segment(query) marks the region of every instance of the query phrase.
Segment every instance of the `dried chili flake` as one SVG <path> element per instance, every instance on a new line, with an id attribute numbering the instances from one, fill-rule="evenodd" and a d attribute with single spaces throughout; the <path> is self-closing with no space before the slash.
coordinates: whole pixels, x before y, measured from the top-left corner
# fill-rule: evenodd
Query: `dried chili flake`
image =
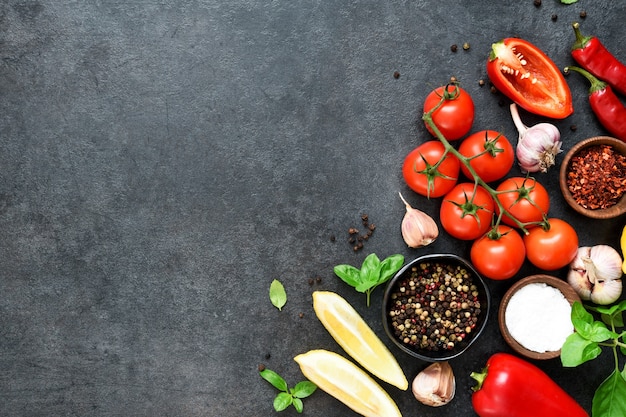
<path id="1" fill-rule="evenodd" d="M 573 197 L 578 204 L 587 209 L 604 209 L 615 205 L 626 191 L 626 156 L 620 154 L 608 145 L 597 145 L 583 149 L 576 155 L 571 160 L 567 176 L 567 185 Z"/>

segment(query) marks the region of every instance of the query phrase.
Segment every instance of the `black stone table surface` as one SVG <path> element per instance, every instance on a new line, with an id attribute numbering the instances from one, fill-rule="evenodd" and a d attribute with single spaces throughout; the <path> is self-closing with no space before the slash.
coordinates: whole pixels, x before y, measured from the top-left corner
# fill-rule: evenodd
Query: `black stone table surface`
<path id="1" fill-rule="evenodd" d="M 345 263 L 359 265 L 367 254 L 402 254 L 409 260 L 426 253 L 452 253 L 468 258 L 470 245 L 443 233 L 435 243 L 421 250 L 408 249 L 399 228 L 405 210 L 397 192 L 436 218 L 440 199 L 427 200 L 408 189 L 399 170 L 406 153 L 430 137 L 420 119 L 422 102 L 429 91 L 456 76 L 477 104 L 473 130 L 499 129 L 516 144 L 517 133 L 509 115 L 507 99 L 490 91 L 485 64 L 492 42 L 516 35 L 537 44 L 561 67 L 574 63 L 568 51 L 574 39 L 571 22 L 580 21 L 585 34 L 595 34 L 624 61 L 626 2 L 607 0 L 580 0 L 571 6 L 555 1 L 406 1 L 96 0 L 2 0 L 0 12 L 0 416 L 296 416 L 294 408 L 277 414 L 271 403 L 277 391 L 257 374 L 261 364 L 283 375 L 291 386 L 304 378 L 292 357 L 318 347 L 345 354 L 314 316 L 311 294 L 314 290 L 333 290 L 346 298 L 390 348 L 410 380 L 427 365 L 400 352 L 383 334 L 380 307 L 383 288 L 375 289 L 369 309 L 363 296 L 334 276 L 333 265 Z M 451 361 L 457 380 L 457 395 L 450 405 L 432 409 L 417 402 L 411 394 L 383 384 L 405 416 L 473 416 L 470 372 L 480 370 L 491 353 L 510 351 L 499 332 L 495 307 L 484 334 L 465 354 Z M 616 248 L 625 219 L 589 220 L 567 207 L 558 187 L 558 168 L 537 177 L 551 192 L 551 214 L 575 225 L 581 245 L 608 244 Z M 557 359 L 536 363 L 589 411 L 594 390 L 613 368 L 609 351 L 592 363 L 565 370 Z M 587 99 L 588 82 L 576 74 L 567 79 L 574 96 L 575 114 L 556 123 L 562 132 L 564 151 L 586 137 L 606 134 L 591 111 Z M 357 415 L 321 390 L 304 400 L 304 415 L 333 417 Z M 362 213 L 378 226 L 361 251 L 355 252 L 347 241 L 347 228 L 360 226 Z M 515 279 L 540 271 L 526 263 L 519 275 L 505 282 L 489 281 L 494 308 Z M 267 293 L 273 279 L 283 282 L 289 298 L 282 312 L 272 306 Z M 522 111 L 526 124 L 549 121 Z M 564 279 L 566 270 L 551 272 Z"/>

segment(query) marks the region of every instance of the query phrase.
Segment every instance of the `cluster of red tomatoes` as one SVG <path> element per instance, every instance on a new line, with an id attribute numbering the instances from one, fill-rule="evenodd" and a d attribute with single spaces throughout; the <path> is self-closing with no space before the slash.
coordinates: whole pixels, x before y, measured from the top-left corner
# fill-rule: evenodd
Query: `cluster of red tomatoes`
<path id="1" fill-rule="evenodd" d="M 509 172 L 515 160 L 514 148 L 505 136 L 495 131 L 485 130 L 471 134 L 461 141 L 457 151 L 448 149 L 441 140 L 435 139 L 422 143 L 407 155 L 403 164 L 403 176 L 408 186 L 417 193 L 432 198 L 443 197 L 440 209 L 440 221 L 444 230 L 453 237 L 463 240 L 473 240 L 470 254 L 472 263 L 481 274 L 492 279 L 505 279 L 513 277 L 520 269 L 526 259 L 540 269 L 551 271 L 567 266 L 576 255 L 578 248 L 578 237 L 571 225 L 560 219 L 547 217 L 551 199 L 546 189 L 532 177 L 505 177 Z M 434 124 L 446 141 L 456 141 L 470 133 L 474 118 L 474 106 L 470 95 L 454 83 L 434 90 L 427 97 L 424 104 L 425 114 L 435 109 L 431 116 Z M 427 124 L 427 129 L 436 136 L 436 132 Z M 461 173 L 467 180 L 461 181 Z"/>

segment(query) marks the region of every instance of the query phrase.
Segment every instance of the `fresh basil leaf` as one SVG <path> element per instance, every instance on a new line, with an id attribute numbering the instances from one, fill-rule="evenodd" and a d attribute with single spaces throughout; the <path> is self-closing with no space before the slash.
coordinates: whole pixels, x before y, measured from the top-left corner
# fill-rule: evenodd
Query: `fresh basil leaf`
<path id="1" fill-rule="evenodd" d="M 595 393 L 592 402 L 592 415 L 600 417 L 621 417 L 626 416 L 626 380 L 620 372 L 616 369 L 611 374 L 598 388 Z"/>
<path id="2" fill-rule="evenodd" d="M 601 353 L 601 349 L 598 345 L 598 343 L 586 339 L 577 333 L 574 333 L 568 336 L 562 347 L 560 356 L 563 367 L 575 367 L 590 360 L 594 359 Z"/>
<path id="3" fill-rule="evenodd" d="M 293 397 L 289 394 L 285 392 L 280 392 L 275 398 L 273 403 L 275 411 L 282 411 L 284 410 L 291 405 L 293 401 Z"/>
<path id="4" fill-rule="evenodd" d="M 378 273 L 380 265 L 380 260 L 375 253 L 370 253 L 364 260 L 361 267 L 360 274 L 360 280 L 362 284 L 367 282 L 372 283 L 376 283 L 378 280 Z"/>
<path id="5" fill-rule="evenodd" d="M 355 287 L 360 283 L 360 271 L 356 268 L 350 265 L 342 264 L 343 265 L 338 265 L 334 267 L 334 271 L 337 276 L 350 286 Z"/>
<path id="6" fill-rule="evenodd" d="M 561 0 L 561 3 L 564 4 L 568 5 L 576 3 L 579 0 Z"/>
<path id="7" fill-rule="evenodd" d="M 288 387 L 286 381 L 279 375 L 275 372 L 269 369 L 265 369 L 262 371 L 260 371 L 260 376 L 271 384 L 277 389 L 281 391 L 287 391 Z"/>
<path id="8" fill-rule="evenodd" d="M 365 282 L 359 284 L 355 287 L 356 291 L 363 293 L 373 288 L 377 284 L 374 282 Z"/>
<path id="9" fill-rule="evenodd" d="M 285 305 L 287 300 L 287 296 L 284 287 L 281 282 L 275 279 L 270 285 L 269 296 L 271 301 L 274 306 L 280 310 Z"/>
<path id="10" fill-rule="evenodd" d="M 302 413 L 303 411 L 303 403 L 301 399 L 299 398 L 294 397 L 293 399 L 292 397 L 292 402 L 294 407 L 298 413 Z"/>
<path id="11" fill-rule="evenodd" d="M 589 324 L 593 323 L 594 319 L 591 313 L 588 312 L 585 308 L 580 302 L 576 301 L 572 306 L 571 319 L 575 327 L 578 324 L 582 325 L 584 322 Z"/>
<path id="12" fill-rule="evenodd" d="M 616 333 L 610 330 L 606 326 L 606 324 L 600 321 L 595 321 L 589 328 L 590 332 L 587 334 L 582 334 L 582 336 L 592 341 L 597 342 L 602 342 L 611 339 L 617 338 L 618 336 Z"/>
<path id="13" fill-rule="evenodd" d="M 293 395 L 297 398 L 305 398 L 309 396 L 315 392 L 318 386 L 312 382 L 308 381 L 301 381 L 295 386 Z"/>
<path id="14" fill-rule="evenodd" d="M 401 269 L 404 263 L 404 256 L 399 254 L 395 254 L 388 257 L 382 261 L 380 266 L 379 271 L 378 283 L 381 284 L 389 280 L 397 271 Z"/>

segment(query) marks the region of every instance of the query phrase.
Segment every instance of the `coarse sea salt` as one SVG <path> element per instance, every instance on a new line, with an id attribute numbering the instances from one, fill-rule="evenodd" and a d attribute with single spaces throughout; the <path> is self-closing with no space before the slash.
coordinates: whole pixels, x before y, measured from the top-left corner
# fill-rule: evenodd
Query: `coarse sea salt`
<path id="1" fill-rule="evenodd" d="M 574 332 L 574 328 L 571 319 L 571 306 L 565 297 L 558 289 L 543 283 L 531 283 L 516 291 L 509 301 L 505 313 L 505 324 L 510 334 L 520 345 L 532 351 L 541 353 L 560 350 L 567 337 Z"/>

